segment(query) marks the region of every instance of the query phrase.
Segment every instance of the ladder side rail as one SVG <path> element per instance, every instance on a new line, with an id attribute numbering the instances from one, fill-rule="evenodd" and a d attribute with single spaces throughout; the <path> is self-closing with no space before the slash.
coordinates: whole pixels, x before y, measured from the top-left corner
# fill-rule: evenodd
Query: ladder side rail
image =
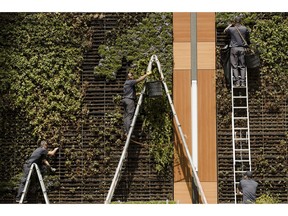
<path id="1" fill-rule="evenodd" d="M 143 96 L 145 92 L 146 88 L 145 84 L 144 87 L 138 100 L 137 106 L 135 112 L 134 111 L 134 116 L 132 121 L 131 126 L 129 130 L 125 144 L 123 149 L 122 154 L 120 159 L 113 179 L 108 193 L 105 202 L 105 204 L 107 204 L 111 203 L 112 198 L 116 187 L 119 179 L 121 170 L 123 165 L 124 160 L 126 156 L 132 133 L 134 129 L 135 124 L 139 111 L 141 105 L 143 100 Z"/>
<path id="2" fill-rule="evenodd" d="M 248 148 L 249 152 L 248 150 L 249 164 L 249 170 L 251 171 L 251 156 L 250 139 L 250 122 L 249 118 L 250 120 L 249 113 L 249 105 L 248 101 L 249 103 L 248 91 L 249 93 L 248 88 L 248 71 L 246 66 L 245 70 L 246 74 L 246 98 L 247 114 L 247 134 L 248 144 Z"/>
<path id="3" fill-rule="evenodd" d="M 172 110 L 174 118 L 175 118 L 179 133 L 180 133 L 181 138 L 184 145 L 187 156 L 189 160 L 190 164 L 192 168 L 193 175 L 196 181 L 196 184 L 198 188 L 204 204 L 207 204 L 207 201 L 203 190 L 199 179 L 198 176 L 197 172 L 194 165 L 188 148 L 187 145 L 184 135 L 182 131 L 182 129 L 177 116 L 172 102 L 169 94 L 168 89 L 166 93 L 168 97 L 170 102 L 170 106 Z M 165 86 L 167 84 L 163 81 L 162 81 Z M 165 88 L 167 88 L 166 86 Z"/>
<path id="4" fill-rule="evenodd" d="M 167 85 L 164 80 L 164 77 L 162 72 L 160 63 L 156 55 L 151 56 L 155 59 L 158 67 L 158 71 L 159 71 L 164 88 L 169 101 L 170 106 L 172 110 L 174 118 L 175 118 L 178 129 L 182 140 L 185 148 L 186 153 L 190 163 L 192 169 L 193 175 L 196 181 L 196 185 L 198 186 L 201 197 L 204 204 L 207 204 L 207 201 L 203 190 L 201 186 L 200 179 L 199 181 L 198 175 L 192 160 L 185 138 L 180 124 L 174 107 L 173 104 Z"/>
<path id="5" fill-rule="evenodd" d="M 33 170 L 35 163 L 33 163 L 30 168 L 29 171 L 25 184 L 22 194 L 20 199 L 19 204 L 22 204 L 27 194 L 29 185 L 30 185 L 30 182 L 31 176 L 33 172 Z"/>
<path id="6" fill-rule="evenodd" d="M 235 141 L 235 129 L 234 108 L 234 89 L 233 74 L 233 70 L 231 65 L 231 88 L 232 96 L 231 100 L 232 104 L 231 103 L 232 107 L 232 140 L 233 164 L 233 181 L 234 193 L 234 197 L 235 205 L 237 202 L 237 194 L 236 177 L 236 164 Z"/>
<path id="7" fill-rule="evenodd" d="M 44 184 L 44 183 L 41 172 L 37 164 L 35 162 L 34 165 L 35 166 L 38 177 L 41 187 L 43 194 L 46 204 L 49 204 L 49 201 L 46 188 Z"/>

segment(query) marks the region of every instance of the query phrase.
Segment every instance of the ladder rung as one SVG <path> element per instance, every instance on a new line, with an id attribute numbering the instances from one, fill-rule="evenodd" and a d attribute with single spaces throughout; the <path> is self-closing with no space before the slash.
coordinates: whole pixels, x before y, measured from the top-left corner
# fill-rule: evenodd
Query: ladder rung
<path id="1" fill-rule="evenodd" d="M 234 119 L 248 119 L 248 117 L 234 117 Z"/>
<path id="2" fill-rule="evenodd" d="M 233 171 L 236 173 L 245 173 L 247 171 Z"/>
<path id="3" fill-rule="evenodd" d="M 234 107 L 234 109 L 247 109 L 247 106 L 242 106 L 244 107 L 240 106 L 242 107 Z"/>
<path id="4" fill-rule="evenodd" d="M 235 99 L 247 98 L 247 96 L 233 96 L 234 100 Z"/>
<path id="5" fill-rule="evenodd" d="M 247 138 L 233 138 L 236 140 L 250 140 Z"/>
<path id="6" fill-rule="evenodd" d="M 250 162 L 250 160 L 235 160 L 235 162 Z"/>
<path id="7" fill-rule="evenodd" d="M 235 149 L 235 151 L 249 151 L 249 149 Z"/>
<path id="8" fill-rule="evenodd" d="M 234 130 L 248 130 L 248 128 L 234 128 Z"/>
<path id="9" fill-rule="evenodd" d="M 237 89 L 238 88 L 246 88 L 246 86 L 234 86 L 232 87 Z"/>

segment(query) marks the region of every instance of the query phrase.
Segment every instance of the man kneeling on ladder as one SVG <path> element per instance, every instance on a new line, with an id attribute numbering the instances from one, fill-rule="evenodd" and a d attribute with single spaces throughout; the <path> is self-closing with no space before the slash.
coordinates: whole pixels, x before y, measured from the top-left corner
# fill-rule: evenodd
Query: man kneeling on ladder
<path id="1" fill-rule="evenodd" d="M 23 171 L 24 173 L 19 186 L 18 193 L 16 197 L 16 202 L 19 202 L 23 191 L 24 189 L 27 178 L 30 168 L 33 163 L 37 164 L 40 170 L 42 170 L 42 165 L 44 164 L 49 167 L 50 167 L 51 171 L 53 171 L 53 173 L 56 169 L 51 167 L 49 163 L 46 158 L 48 157 L 46 156 L 54 156 L 58 148 L 54 148 L 54 150 L 53 151 L 49 151 L 47 150 L 48 146 L 48 143 L 45 141 L 41 141 L 40 146 L 34 151 L 30 157 L 25 163 L 23 166 Z"/>

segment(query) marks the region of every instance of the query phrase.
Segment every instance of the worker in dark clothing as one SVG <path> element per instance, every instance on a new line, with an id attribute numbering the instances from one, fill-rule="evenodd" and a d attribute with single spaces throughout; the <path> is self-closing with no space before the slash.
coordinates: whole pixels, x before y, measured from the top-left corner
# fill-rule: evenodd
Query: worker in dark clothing
<path id="1" fill-rule="evenodd" d="M 243 203 L 246 204 L 251 204 L 255 203 L 256 199 L 256 192 L 258 185 L 258 183 L 254 180 L 252 178 L 252 173 L 251 171 L 247 171 L 244 175 L 240 182 L 239 183 L 237 190 L 238 194 L 244 195 L 243 196 Z"/>
<path id="2" fill-rule="evenodd" d="M 124 84 L 123 101 L 122 99 L 124 110 L 124 118 L 123 116 L 124 124 L 124 130 L 126 135 L 128 135 L 129 129 L 131 125 L 135 109 L 136 94 L 135 85 L 140 82 L 144 80 L 145 80 L 146 77 L 152 73 L 149 71 L 144 75 L 138 78 L 139 79 L 134 79 L 132 72 L 130 72 L 127 74 L 127 78 Z"/>
<path id="3" fill-rule="evenodd" d="M 55 155 L 55 154 L 58 149 L 59 148 L 54 148 L 54 150 L 52 151 L 47 151 L 48 145 L 46 141 L 41 141 L 40 146 L 34 151 L 30 157 L 25 163 L 23 166 L 23 171 L 24 173 L 19 186 L 18 193 L 16 197 L 16 202 L 19 202 L 23 191 L 25 186 L 26 181 L 29 173 L 30 168 L 33 163 L 36 163 L 38 166 L 40 170 L 42 170 L 44 165 L 48 166 L 51 170 L 51 171 L 55 171 L 56 169 L 51 167 L 48 161 L 47 160 L 47 156 L 51 156 Z"/>
<path id="4" fill-rule="evenodd" d="M 244 26 L 240 24 L 241 22 L 241 17 L 237 16 L 234 20 L 234 23 L 227 26 L 224 32 L 230 35 L 230 43 L 229 45 L 231 49 L 230 50 L 230 62 L 232 67 L 234 79 L 235 79 L 235 86 L 238 87 L 241 85 L 243 87 L 245 86 L 246 74 L 245 67 L 246 69 L 245 56 L 245 48 L 247 48 L 250 44 L 250 35 L 248 29 Z M 239 75 L 239 70 L 240 72 L 240 78 Z"/>

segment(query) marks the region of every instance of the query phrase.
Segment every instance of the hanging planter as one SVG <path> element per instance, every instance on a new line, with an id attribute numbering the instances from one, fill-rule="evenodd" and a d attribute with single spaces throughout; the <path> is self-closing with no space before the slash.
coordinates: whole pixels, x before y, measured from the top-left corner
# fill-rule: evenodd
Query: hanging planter
<path id="1" fill-rule="evenodd" d="M 148 96 L 151 97 L 161 97 L 162 95 L 162 85 L 161 81 L 149 81 L 151 82 L 146 82 L 146 86 L 148 91 Z"/>

